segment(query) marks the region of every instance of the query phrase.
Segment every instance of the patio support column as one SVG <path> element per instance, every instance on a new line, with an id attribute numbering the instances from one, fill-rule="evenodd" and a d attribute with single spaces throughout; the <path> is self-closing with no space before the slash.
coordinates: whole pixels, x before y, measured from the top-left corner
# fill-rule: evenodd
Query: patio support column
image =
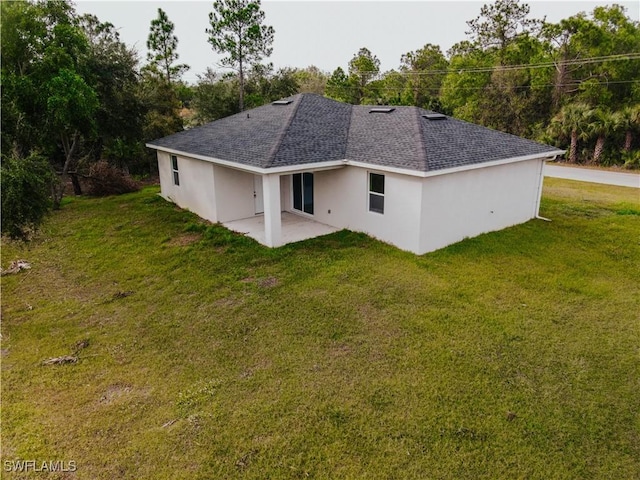
<path id="1" fill-rule="evenodd" d="M 263 186 L 264 210 L 265 238 L 266 245 L 270 247 L 277 247 L 282 245 L 281 209 L 280 192 L 280 176 L 276 174 L 267 174 L 262 176 Z"/>

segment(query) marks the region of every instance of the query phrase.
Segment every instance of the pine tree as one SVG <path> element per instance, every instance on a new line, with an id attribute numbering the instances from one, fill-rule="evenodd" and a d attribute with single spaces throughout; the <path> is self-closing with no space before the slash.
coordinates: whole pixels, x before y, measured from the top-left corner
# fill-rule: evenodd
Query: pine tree
<path id="1" fill-rule="evenodd" d="M 147 42 L 148 53 L 147 58 L 152 69 L 156 70 L 163 76 L 167 83 L 171 83 L 177 80 L 190 67 L 185 64 L 174 64 L 179 57 L 177 50 L 178 39 L 173 33 L 174 29 L 174 25 L 168 18 L 165 12 L 160 8 L 158 8 L 158 18 L 151 21 L 150 31 Z"/>
<path id="2" fill-rule="evenodd" d="M 205 31 L 210 35 L 208 40 L 215 52 L 228 55 L 221 60 L 222 65 L 236 69 L 239 76 L 239 108 L 241 112 L 244 108 L 245 69 L 247 65 L 252 66 L 258 64 L 263 58 L 271 55 L 275 30 L 270 26 L 263 25 L 265 14 L 260 8 L 260 0 L 218 0 L 213 3 L 214 11 L 209 14 L 211 28 Z"/>

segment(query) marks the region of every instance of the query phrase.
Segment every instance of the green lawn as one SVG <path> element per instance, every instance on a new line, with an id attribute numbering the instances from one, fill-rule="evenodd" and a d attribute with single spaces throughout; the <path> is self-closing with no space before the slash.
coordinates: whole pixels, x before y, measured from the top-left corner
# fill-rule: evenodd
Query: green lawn
<path id="1" fill-rule="evenodd" d="M 465 241 L 431 254 L 416 256 L 349 231 L 272 250 L 217 226 L 211 226 L 157 197 L 158 188 L 107 199 L 71 199 L 47 221 L 41 236 L 28 246 L 2 241 L 2 267 L 18 257 L 31 262 L 33 269 L 2 278 L 2 478 L 153 479 L 298 478 L 439 479 L 638 479 L 640 474 L 640 191 L 546 178 L 541 216 L 550 217 Z M 7 460 L 74 461 L 78 469 L 72 474 L 8 474 Z M 77 352 L 76 364 L 42 365 L 44 360 Z"/>

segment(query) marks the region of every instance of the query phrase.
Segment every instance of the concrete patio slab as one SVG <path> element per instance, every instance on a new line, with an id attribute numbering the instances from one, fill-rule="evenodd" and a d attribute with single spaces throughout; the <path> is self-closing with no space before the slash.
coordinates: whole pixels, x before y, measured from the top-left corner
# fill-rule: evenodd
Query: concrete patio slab
<path id="1" fill-rule="evenodd" d="M 322 223 L 317 222 L 309 218 L 287 212 L 282 212 L 281 216 L 282 226 L 282 244 L 292 243 L 336 232 L 338 229 Z M 223 226 L 233 231 L 244 234 L 265 245 L 265 224 L 263 215 L 257 215 L 252 217 L 241 219 L 223 223 Z"/>

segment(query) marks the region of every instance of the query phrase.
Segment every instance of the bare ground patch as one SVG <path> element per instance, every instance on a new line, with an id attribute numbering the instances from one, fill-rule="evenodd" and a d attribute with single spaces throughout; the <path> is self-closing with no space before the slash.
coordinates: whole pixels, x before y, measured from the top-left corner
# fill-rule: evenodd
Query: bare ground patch
<path id="1" fill-rule="evenodd" d="M 202 239 L 202 235 L 198 233 L 187 233 L 171 239 L 168 243 L 168 245 L 173 246 L 188 246 L 194 244 L 198 242 Z"/>
<path id="2" fill-rule="evenodd" d="M 122 397 L 129 395 L 133 391 L 133 387 L 128 384 L 121 384 L 117 383 L 109 386 L 100 398 L 100 404 L 109 404 L 117 400 Z"/>

